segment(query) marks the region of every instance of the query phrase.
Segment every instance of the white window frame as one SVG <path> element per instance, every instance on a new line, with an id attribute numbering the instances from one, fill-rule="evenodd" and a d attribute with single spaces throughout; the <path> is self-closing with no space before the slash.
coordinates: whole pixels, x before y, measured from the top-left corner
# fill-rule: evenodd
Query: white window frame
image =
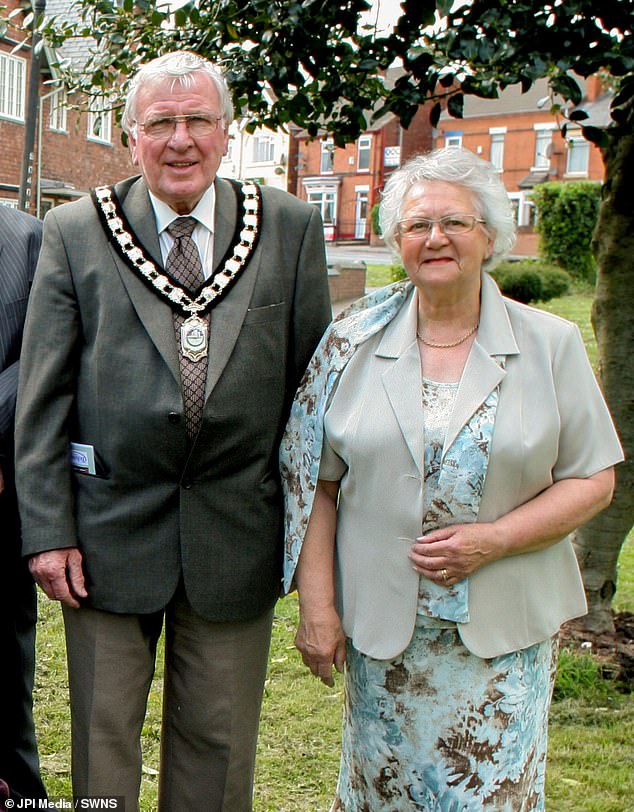
<path id="1" fill-rule="evenodd" d="M 513 207 L 516 214 L 516 223 L 518 227 L 529 227 L 534 225 L 536 211 L 535 206 L 530 197 L 532 190 L 524 190 L 517 192 L 509 192 L 508 197 L 514 205 Z"/>
<path id="2" fill-rule="evenodd" d="M 509 199 L 513 204 L 513 210 L 515 213 L 515 219 L 517 227 L 528 226 L 533 226 L 535 222 L 535 205 L 531 199 L 531 195 L 532 189 L 528 189 L 520 192 L 508 192 Z"/>
<path id="3" fill-rule="evenodd" d="M 25 118 L 26 74 L 26 59 L 5 53 L 0 53 L 0 117 L 23 122 Z"/>
<path id="4" fill-rule="evenodd" d="M 266 163 L 270 164 L 274 162 L 275 148 L 275 138 L 271 135 L 252 135 L 253 151 L 253 163 L 258 164 Z"/>
<path id="5" fill-rule="evenodd" d="M 330 138 L 321 139 L 321 141 L 320 174 L 328 174 L 334 172 L 334 153 L 335 149 L 334 140 Z"/>
<path id="6" fill-rule="evenodd" d="M 19 208 L 19 203 L 17 199 L 9 198 L 4 198 L 0 197 L 0 204 L 10 208 L 17 209 Z"/>
<path id="7" fill-rule="evenodd" d="M 337 220 L 339 189 L 340 182 L 337 178 L 330 181 L 322 181 L 317 178 L 308 178 L 303 181 L 307 201 L 317 207 L 320 212 L 324 226 L 336 226 Z M 328 214 L 329 209 L 332 213 L 332 218 Z"/>
<path id="8" fill-rule="evenodd" d="M 462 147 L 463 135 L 462 131 L 454 131 L 450 132 L 446 132 L 444 135 L 445 141 L 445 147 Z"/>
<path id="9" fill-rule="evenodd" d="M 547 148 L 552 145 L 552 135 L 557 126 L 555 123 L 539 123 L 533 125 L 535 133 L 535 145 L 534 162 L 532 170 L 537 171 L 542 170 L 546 170 L 550 168 L 550 150 Z"/>
<path id="10" fill-rule="evenodd" d="M 568 135 L 567 143 L 566 166 L 566 176 L 587 177 L 589 173 L 590 149 L 590 143 L 580 134 Z M 571 167 L 573 157 L 580 157 L 583 162 L 582 168 Z"/>
<path id="11" fill-rule="evenodd" d="M 51 93 L 49 101 L 49 130 L 56 132 L 67 132 L 67 91 L 65 87 L 61 87 Z"/>
<path id="12" fill-rule="evenodd" d="M 308 202 L 316 206 L 320 212 L 324 226 L 332 225 L 336 225 L 337 215 L 337 189 L 314 189 L 307 192 L 307 198 Z M 332 211 L 332 216 L 328 213 Z"/>
<path id="13" fill-rule="evenodd" d="M 362 172 L 369 172 L 371 167 L 371 159 L 372 137 L 371 135 L 363 135 L 359 137 L 357 144 L 357 171 Z"/>
<path id="14" fill-rule="evenodd" d="M 87 139 L 96 142 L 104 144 L 112 144 L 112 111 L 109 109 L 103 109 L 110 103 L 103 97 L 98 97 L 93 100 L 91 104 L 91 108 L 88 113 Z"/>
<path id="15" fill-rule="evenodd" d="M 490 149 L 490 162 L 498 172 L 504 172 L 504 146 L 507 127 L 496 127 L 494 128 L 489 128 L 489 132 L 491 140 Z"/>

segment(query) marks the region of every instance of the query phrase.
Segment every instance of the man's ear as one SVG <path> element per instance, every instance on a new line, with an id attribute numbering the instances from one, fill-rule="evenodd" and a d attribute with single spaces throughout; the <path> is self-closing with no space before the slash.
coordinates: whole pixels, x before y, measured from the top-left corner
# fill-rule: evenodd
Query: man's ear
<path id="1" fill-rule="evenodd" d="M 133 165 L 138 167 L 139 163 L 137 151 L 137 143 L 134 137 L 130 131 L 128 134 L 128 142 L 131 159 Z"/>

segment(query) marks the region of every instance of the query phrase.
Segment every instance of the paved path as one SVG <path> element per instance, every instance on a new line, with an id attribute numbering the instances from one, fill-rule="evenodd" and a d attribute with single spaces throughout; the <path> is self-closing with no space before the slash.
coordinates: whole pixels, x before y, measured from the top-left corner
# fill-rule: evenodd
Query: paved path
<path id="1" fill-rule="evenodd" d="M 357 261 L 361 260 L 369 264 L 382 264 L 389 265 L 394 262 L 392 255 L 389 249 L 385 247 L 364 245 L 362 244 L 349 244 L 335 245 L 326 243 L 326 249 L 328 262 L 333 263 L 339 261 Z"/>

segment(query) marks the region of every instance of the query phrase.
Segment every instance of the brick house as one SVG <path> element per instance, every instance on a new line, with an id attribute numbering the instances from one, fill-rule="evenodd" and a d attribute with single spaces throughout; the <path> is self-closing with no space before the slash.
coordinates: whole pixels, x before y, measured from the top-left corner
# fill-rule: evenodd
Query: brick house
<path id="1" fill-rule="evenodd" d="M 114 124 L 112 111 L 100 109 L 99 103 L 95 104 L 92 112 L 79 112 L 70 107 L 76 99 L 68 98 L 65 89 L 57 82 L 51 65 L 56 59 L 44 49 L 40 73 L 38 112 L 32 161 L 32 179 L 27 209 L 40 217 L 50 208 L 84 194 L 93 186 L 119 180 L 133 173 L 128 151 L 121 141 L 121 130 Z M 15 29 L 9 28 L 0 40 L 0 137 L 3 147 L 0 157 L 0 203 L 17 207 L 25 136 L 25 121 L 31 61 L 31 47 L 14 50 L 24 35 Z M 76 41 L 65 46 L 64 58 L 80 59 L 86 48 L 86 42 Z M 48 0 L 46 10 L 50 15 L 68 12 L 70 0 Z M 6 0 L 7 13 L 20 6 L 19 0 Z"/>
<path id="2" fill-rule="evenodd" d="M 538 82 L 524 95 L 517 86 L 508 87 L 496 101 L 466 96 L 462 120 L 443 114 L 435 131 L 430 127 L 426 108 L 422 107 L 406 131 L 394 117 L 387 116 L 346 148 L 334 148 L 331 138 L 323 137 L 311 141 L 305 132 L 298 132 L 291 142 L 289 168 L 289 190 L 319 206 L 324 220 L 326 239 L 338 241 L 380 242 L 370 229 L 369 211 L 378 199 L 387 175 L 413 155 L 438 146 L 461 145 L 490 160 L 499 171 L 516 211 L 518 223 L 517 255 L 536 255 L 538 239 L 534 229 L 535 217 L 530 195 L 535 186 L 548 180 L 602 180 L 604 171 L 600 150 L 584 139 L 578 126 L 569 126 L 566 140 L 562 137 L 557 119 L 551 114 L 546 79 Z M 596 77 L 588 80 L 578 79 L 586 96 L 581 107 L 591 115 L 585 123 L 604 127 L 609 119 L 610 94 L 604 91 Z"/>
<path id="3" fill-rule="evenodd" d="M 426 109 L 420 108 L 408 130 L 403 129 L 394 115 L 388 114 L 377 121 L 353 143 L 341 148 L 335 147 L 332 138 L 325 136 L 311 139 L 304 130 L 294 130 L 289 145 L 289 191 L 314 204 L 320 209 L 327 241 L 339 241 L 378 242 L 376 235 L 372 234 L 370 214 L 388 175 L 411 155 L 432 148 L 433 131 L 429 123 Z"/>
<path id="4" fill-rule="evenodd" d="M 534 230 L 535 212 L 530 196 L 535 186 L 546 181 L 604 180 L 604 169 L 600 150 L 584 139 L 579 126 L 569 126 L 565 140 L 559 128 L 560 124 L 551 113 L 546 80 L 539 80 L 527 93 L 521 93 L 519 86 L 509 86 L 496 101 L 465 96 L 464 118 L 458 119 L 442 114 L 434 140 L 434 146 L 460 145 L 491 161 L 499 172 L 515 208 L 518 225 L 518 239 L 515 250 L 518 255 L 533 255 L 537 253 L 538 238 Z M 580 105 L 591 117 L 584 122 L 603 128 L 608 122 L 611 96 L 602 87 L 597 77 L 586 80 L 577 78 L 584 92 L 584 102 Z"/>

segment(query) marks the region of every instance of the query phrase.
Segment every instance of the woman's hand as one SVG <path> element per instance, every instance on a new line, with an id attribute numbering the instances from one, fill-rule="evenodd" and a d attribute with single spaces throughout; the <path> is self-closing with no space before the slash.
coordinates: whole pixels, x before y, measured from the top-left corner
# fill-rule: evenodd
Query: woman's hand
<path id="1" fill-rule="evenodd" d="M 558 481 L 530 500 L 491 523 L 460 524 L 433 531 L 416 540 L 410 552 L 411 561 L 417 572 L 434 581 L 450 586 L 470 575 L 482 566 L 504 557 L 543 549 L 559 541 L 609 505 L 614 487 L 614 468 L 607 468 L 587 478 L 571 478 Z"/>
<path id="2" fill-rule="evenodd" d="M 342 672 L 346 656 L 346 639 L 341 626 L 339 615 L 334 608 L 314 610 L 300 609 L 300 621 L 295 640 L 295 644 L 302 656 L 303 661 L 315 676 L 319 678 L 327 685 L 332 687 L 334 682 L 332 670 L 333 666 L 337 671 Z"/>
<path id="3" fill-rule="evenodd" d="M 452 585 L 469 576 L 482 566 L 500 557 L 495 525 L 491 523 L 474 523 L 472 524 L 460 524 L 433 531 L 416 540 L 410 551 L 410 558 L 416 571 L 429 579 L 448 586 Z"/>

